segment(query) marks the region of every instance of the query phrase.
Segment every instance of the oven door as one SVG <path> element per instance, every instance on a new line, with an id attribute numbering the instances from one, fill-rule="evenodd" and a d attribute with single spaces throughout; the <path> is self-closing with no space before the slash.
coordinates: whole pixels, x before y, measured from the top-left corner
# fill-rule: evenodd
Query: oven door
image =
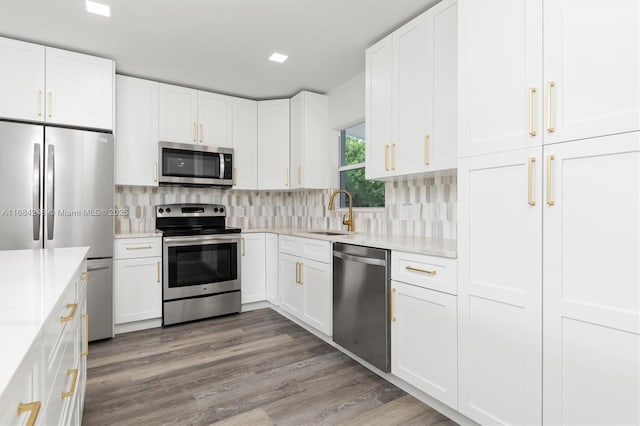
<path id="1" fill-rule="evenodd" d="M 159 148 L 160 178 L 158 182 L 162 184 L 185 185 L 218 186 L 227 186 L 232 185 L 233 157 L 233 149 L 219 148 L 202 145 L 183 144 L 167 142 L 159 142 Z"/>
<path id="2" fill-rule="evenodd" d="M 240 253 L 239 249 L 240 235 L 208 235 L 204 236 L 176 237 L 163 237 L 163 301 L 241 290 L 241 282 Z"/>

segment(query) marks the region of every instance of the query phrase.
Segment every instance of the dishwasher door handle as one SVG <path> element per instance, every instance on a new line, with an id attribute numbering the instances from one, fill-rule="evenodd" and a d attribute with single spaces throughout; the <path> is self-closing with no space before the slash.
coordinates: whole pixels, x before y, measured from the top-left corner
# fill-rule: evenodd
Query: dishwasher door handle
<path id="1" fill-rule="evenodd" d="M 386 266 L 386 261 L 381 259 L 377 259 L 359 256 L 349 254 L 341 253 L 343 252 L 334 251 L 332 256 L 340 258 L 344 260 L 356 262 L 360 263 L 373 265 Z"/>

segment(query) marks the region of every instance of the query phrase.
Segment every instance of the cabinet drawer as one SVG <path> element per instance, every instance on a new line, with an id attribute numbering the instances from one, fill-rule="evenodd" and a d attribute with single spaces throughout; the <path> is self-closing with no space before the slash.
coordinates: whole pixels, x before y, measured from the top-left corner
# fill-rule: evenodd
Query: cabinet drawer
<path id="1" fill-rule="evenodd" d="M 125 259 L 147 257 L 158 257 L 162 256 L 162 237 L 151 237 L 149 238 L 138 238 L 116 239 L 114 241 L 114 259 Z"/>
<path id="2" fill-rule="evenodd" d="M 431 256 L 409 253 L 394 251 L 392 253 L 392 261 L 391 276 L 392 280 L 398 281 L 452 294 L 457 294 L 457 281 L 456 260 Z"/>
<path id="3" fill-rule="evenodd" d="M 65 419 L 70 406 L 74 399 L 75 395 L 79 390 L 78 384 L 80 383 L 79 358 L 79 346 L 80 342 L 79 329 L 76 324 L 75 329 L 66 330 L 60 352 L 60 358 L 52 372 L 50 380 L 47 384 L 46 392 L 50 393 L 44 408 L 44 424 L 51 425 L 65 424 Z"/>
<path id="4" fill-rule="evenodd" d="M 327 241 L 298 237 L 284 236 L 280 236 L 279 242 L 280 252 L 297 256 L 324 263 L 330 263 L 332 254 L 331 251 L 331 243 Z"/>

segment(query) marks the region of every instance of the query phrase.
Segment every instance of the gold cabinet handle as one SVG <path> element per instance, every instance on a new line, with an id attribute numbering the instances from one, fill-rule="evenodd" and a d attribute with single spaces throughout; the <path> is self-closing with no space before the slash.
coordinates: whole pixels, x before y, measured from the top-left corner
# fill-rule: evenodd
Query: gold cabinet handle
<path id="1" fill-rule="evenodd" d="M 389 171 L 390 170 L 388 165 L 389 149 L 389 145 L 385 145 L 384 161 L 385 167 L 384 165 L 385 171 Z"/>
<path id="2" fill-rule="evenodd" d="M 299 276 L 299 284 L 303 285 L 304 284 L 303 279 L 303 262 L 300 262 L 299 265 L 299 271 L 300 269 Z"/>
<path id="3" fill-rule="evenodd" d="M 80 275 L 80 280 L 83 281 L 88 281 L 89 277 L 90 277 L 90 273 L 88 272 L 82 272 L 81 277 Z"/>
<path id="4" fill-rule="evenodd" d="M 42 116 L 42 98 L 43 92 L 41 89 L 38 94 L 38 116 Z"/>
<path id="5" fill-rule="evenodd" d="M 161 264 L 160 262 L 157 262 L 157 283 L 160 283 Z"/>
<path id="6" fill-rule="evenodd" d="M 77 303 L 67 303 L 66 308 L 71 310 L 69 316 L 62 316 L 59 318 L 59 322 L 63 323 L 64 322 L 68 322 L 73 320 L 75 316 L 75 315 L 78 305 Z"/>
<path id="7" fill-rule="evenodd" d="M 203 143 L 203 124 L 201 123 L 199 124 L 200 128 L 200 142 Z"/>
<path id="8" fill-rule="evenodd" d="M 20 416 L 26 412 L 30 413 L 25 426 L 33 426 L 38 415 L 41 407 L 41 401 L 33 401 L 35 402 L 25 403 L 20 402 L 17 409 L 18 416 Z"/>
<path id="9" fill-rule="evenodd" d="M 554 127 L 552 125 L 552 95 L 551 97 L 552 88 L 555 87 L 555 82 L 551 81 L 547 83 L 547 114 L 546 118 L 547 124 L 547 130 L 550 134 L 551 133 L 555 131 Z"/>
<path id="10" fill-rule="evenodd" d="M 84 350 L 85 351 L 81 352 L 80 356 L 84 357 L 88 356 L 89 350 L 89 344 L 88 340 L 89 336 L 89 318 L 88 314 L 82 314 L 81 317 L 84 321 Z"/>
<path id="11" fill-rule="evenodd" d="M 297 174 L 298 180 L 298 184 L 301 185 L 301 166 L 298 166 Z"/>
<path id="12" fill-rule="evenodd" d="M 429 146 L 430 140 L 430 136 L 425 134 L 424 139 L 424 164 L 428 166 L 430 163 Z"/>
<path id="13" fill-rule="evenodd" d="M 437 271 L 433 270 L 428 270 L 412 267 L 414 266 L 406 266 L 405 269 L 409 271 L 417 272 L 426 274 L 432 276 L 433 276 L 437 275 Z"/>
<path id="14" fill-rule="evenodd" d="M 535 137 L 536 135 L 535 127 L 534 122 L 534 94 L 536 93 L 536 89 L 535 87 L 531 87 L 530 89 L 529 87 L 529 134 L 531 137 Z"/>
<path id="15" fill-rule="evenodd" d="M 296 262 L 296 267 L 295 265 L 296 271 L 296 277 L 295 279 L 297 284 L 299 284 L 299 262 Z"/>
<path id="16" fill-rule="evenodd" d="M 397 289 L 393 288 L 390 294 L 390 295 L 389 309 L 390 321 L 396 321 L 396 318 L 394 314 L 394 296 L 396 292 L 396 290 Z"/>
<path id="17" fill-rule="evenodd" d="M 549 206 L 555 205 L 552 194 L 552 162 L 555 158 L 552 154 L 547 157 L 547 169 L 546 178 L 547 182 L 546 189 L 547 194 L 546 195 L 547 201 L 546 201 Z"/>
<path id="18" fill-rule="evenodd" d="M 67 371 L 67 375 L 73 375 L 73 376 L 70 388 L 67 392 L 62 392 L 61 395 L 61 399 L 64 399 L 73 395 L 75 391 L 79 370 L 76 368 L 74 369 L 68 369 Z"/>
<path id="19" fill-rule="evenodd" d="M 50 90 L 48 93 L 48 100 L 47 107 L 48 117 L 50 117 L 50 119 L 53 115 L 53 94 Z"/>
<path id="20" fill-rule="evenodd" d="M 395 144 L 391 144 L 391 170 L 396 170 L 396 163 L 395 158 L 396 160 L 395 151 L 396 146 Z"/>
<path id="21" fill-rule="evenodd" d="M 246 252 L 246 247 L 245 238 L 241 238 L 242 252 L 242 256 L 245 256 Z"/>
<path id="22" fill-rule="evenodd" d="M 195 122 L 193 122 L 193 142 L 196 143 L 197 143 L 197 123 Z"/>
<path id="23" fill-rule="evenodd" d="M 154 162 L 154 182 L 158 182 L 158 167 L 157 162 Z"/>
<path id="24" fill-rule="evenodd" d="M 528 160 L 528 204 L 531 206 L 535 206 L 536 204 L 533 194 L 533 165 L 536 161 L 536 157 L 530 157 Z"/>
<path id="25" fill-rule="evenodd" d="M 142 246 L 126 247 L 126 250 L 143 250 L 150 249 L 153 247 L 149 245 L 147 246 Z"/>

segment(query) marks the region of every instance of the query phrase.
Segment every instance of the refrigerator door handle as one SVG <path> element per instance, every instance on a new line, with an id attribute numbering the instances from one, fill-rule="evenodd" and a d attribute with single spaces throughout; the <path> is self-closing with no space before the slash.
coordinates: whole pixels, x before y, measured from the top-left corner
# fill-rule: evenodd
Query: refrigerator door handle
<path id="1" fill-rule="evenodd" d="M 55 201 L 55 196 L 54 192 L 55 184 L 55 150 L 54 145 L 49 145 L 48 148 L 47 182 L 47 196 L 48 200 L 47 205 L 47 240 L 53 240 L 54 236 Z"/>
<path id="2" fill-rule="evenodd" d="M 33 180 L 32 184 L 33 188 L 32 216 L 33 224 L 33 240 L 37 242 L 40 238 L 40 233 L 41 213 L 39 209 L 40 205 L 41 169 L 40 164 L 40 143 L 34 143 L 33 160 Z"/>

